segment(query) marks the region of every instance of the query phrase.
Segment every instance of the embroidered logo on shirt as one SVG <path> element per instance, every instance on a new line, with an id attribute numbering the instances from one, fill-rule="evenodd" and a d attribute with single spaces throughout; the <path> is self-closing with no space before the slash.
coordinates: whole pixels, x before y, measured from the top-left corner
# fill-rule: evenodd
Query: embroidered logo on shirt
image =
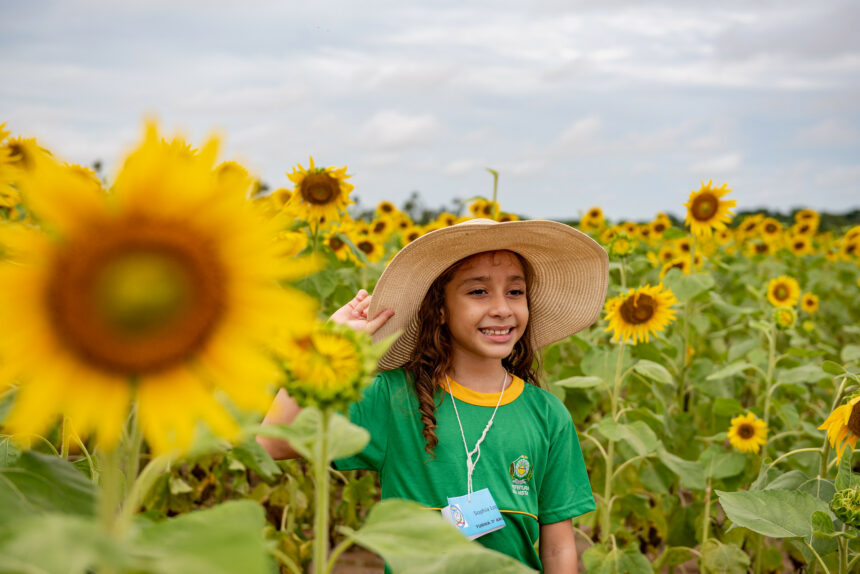
<path id="1" fill-rule="evenodd" d="M 528 483 L 532 477 L 533 473 L 533 469 L 531 463 L 526 455 L 521 455 L 516 460 L 511 463 L 509 470 L 512 480 L 512 489 L 514 494 L 525 496 L 529 494 L 530 487 Z"/>

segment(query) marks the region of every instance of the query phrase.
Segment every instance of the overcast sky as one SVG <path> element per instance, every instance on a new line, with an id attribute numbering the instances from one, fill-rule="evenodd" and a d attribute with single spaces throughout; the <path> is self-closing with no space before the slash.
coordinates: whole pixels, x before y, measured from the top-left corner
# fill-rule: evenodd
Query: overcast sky
<path id="1" fill-rule="evenodd" d="M 363 206 L 386 199 L 400 203 L 415 189 L 432 206 L 492 191 L 487 166 L 500 172 L 499 191 L 503 209 L 532 217 L 575 218 L 594 204 L 602 206 L 610 219 L 650 219 L 659 210 L 683 214 L 683 203 L 702 179 L 729 184 L 740 209 L 805 207 L 840 212 L 860 206 L 860 1 L 726 0 L 720 2 L 611 0 L 425 1 L 168 1 L 2 0 L 0 27 L 0 117 L 15 134 L 33 135 L 67 160 L 88 164 L 101 158 L 112 174 L 118 158 L 139 140 L 143 117 L 154 114 L 166 130 L 182 130 L 198 142 L 215 128 L 225 135 L 225 159 L 239 159 L 273 188 L 289 185 L 284 173 L 313 155 L 318 164 L 348 166 Z"/>

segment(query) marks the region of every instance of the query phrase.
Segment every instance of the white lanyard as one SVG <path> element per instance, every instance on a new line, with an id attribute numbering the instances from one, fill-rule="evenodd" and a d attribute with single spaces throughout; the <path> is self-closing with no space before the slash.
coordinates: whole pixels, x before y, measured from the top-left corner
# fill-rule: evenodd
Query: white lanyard
<path id="1" fill-rule="evenodd" d="M 480 457 L 480 446 L 490 429 L 504 393 L 508 373 L 505 371 L 497 403 L 493 412 L 474 448 L 470 451 L 467 444 L 463 428 L 453 394 L 451 390 L 450 382 L 446 373 L 446 382 L 458 422 L 466 453 L 467 479 L 467 500 L 471 502 L 470 497 L 472 493 L 472 477 L 474 469 Z M 472 456 L 478 454 L 473 462 Z"/>

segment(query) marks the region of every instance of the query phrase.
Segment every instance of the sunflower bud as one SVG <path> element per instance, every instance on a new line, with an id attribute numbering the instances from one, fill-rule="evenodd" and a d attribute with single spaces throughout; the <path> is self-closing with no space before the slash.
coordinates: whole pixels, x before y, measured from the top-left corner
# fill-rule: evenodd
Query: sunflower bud
<path id="1" fill-rule="evenodd" d="M 794 326 L 797 320 L 797 312 L 791 307 L 778 307 L 773 311 L 774 320 L 778 328 L 785 330 Z"/>
<path id="2" fill-rule="evenodd" d="M 860 527 L 860 485 L 855 487 L 837 491 L 833 497 L 830 504 L 831 509 L 841 521 L 848 525 L 856 527 Z"/>

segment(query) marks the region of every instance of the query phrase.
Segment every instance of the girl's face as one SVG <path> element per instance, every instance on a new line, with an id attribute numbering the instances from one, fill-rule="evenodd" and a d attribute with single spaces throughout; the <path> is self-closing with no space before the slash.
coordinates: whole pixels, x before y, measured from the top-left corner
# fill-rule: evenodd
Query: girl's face
<path id="1" fill-rule="evenodd" d="M 496 359 L 501 360 L 511 354 L 515 344 L 522 336 L 528 324 L 529 312 L 526 294 L 526 279 L 522 264 L 514 253 L 506 251 L 497 251 L 479 254 L 469 258 L 460 264 L 445 287 L 445 303 L 442 322 L 447 325 L 451 335 L 453 352 L 461 357 L 477 360 Z"/>

